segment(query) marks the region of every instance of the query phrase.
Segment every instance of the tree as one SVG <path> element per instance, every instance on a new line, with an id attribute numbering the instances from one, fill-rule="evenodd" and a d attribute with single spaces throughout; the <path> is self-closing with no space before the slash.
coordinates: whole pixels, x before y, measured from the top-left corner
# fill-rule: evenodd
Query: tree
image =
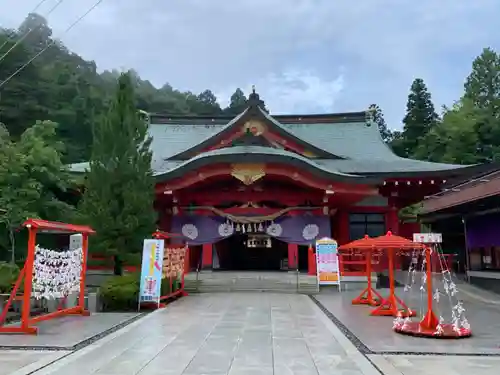
<path id="1" fill-rule="evenodd" d="M 29 13 L 28 15 L 18 28 L 19 35 L 26 35 L 25 40 L 25 45 L 30 46 L 31 51 L 35 53 L 39 52 L 49 45 L 52 41 L 52 30 L 49 26 L 47 20 L 42 16 L 36 13 Z"/>
<path id="2" fill-rule="evenodd" d="M 196 97 L 196 101 L 198 104 L 198 113 L 204 115 L 219 115 L 222 111 L 217 101 L 217 98 L 211 90 L 205 90 Z"/>
<path id="3" fill-rule="evenodd" d="M 412 157 L 418 146 L 419 139 L 427 134 L 436 124 L 439 118 L 432 103 L 431 96 L 423 80 L 417 77 L 412 83 L 406 109 L 406 114 L 403 120 L 404 125 L 402 135 L 402 139 L 397 150 L 400 155 L 406 157 Z"/>
<path id="4" fill-rule="evenodd" d="M 393 139 L 393 135 L 390 129 L 388 129 L 383 113 L 381 109 L 378 105 L 374 104 L 369 106 L 369 110 L 372 114 L 374 123 L 377 124 L 378 129 L 383 140 L 386 144 L 390 144 Z"/>
<path id="5" fill-rule="evenodd" d="M 94 244 L 97 249 L 113 255 L 115 262 L 115 274 L 121 275 L 123 254 L 141 251 L 143 238 L 148 238 L 155 229 L 156 215 L 154 208 L 154 178 L 151 168 L 152 154 L 150 150 L 151 139 L 148 135 L 147 123 L 142 120 L 136 107 L 134 91 L 129 73 L 120 75 L 115 95 L 108 113 L 94 129 L 94 137 L 89 171 L 87 175 L 83 200 L 80 207 L 85 218 L 98 232 Z"/>
<path id="6" fill-rule="evenodd" d="M 0 100 L 0 121 L 4 123 L 12 137 L 17 138 L 25 131 L 27 126 L 34 123 L 38 119 L 45 119 L 46 112 L 42 105 L 44 95 L 43 90 L 40 84 L 40 75 L 36 67 L 29 65 L 23 70 L 22 74 L 15 75 L 5 86 L 3 82 L 7 79 L 29 60 L 30 56 L 22 44 L 10 51 L 0 64 Z M 0 45 L 6 44 L 0 52 L 0 56 L 11 49 L 15 43 L 15 38 L 8 39 L 8 34 L 0 34 Z"/>
<path id="7" fill-rule="evenodd" d="M 478 142 L 477 153 L 482 156 L 485 161 L 489 161 L 496 158 L 497 148 L 500 143 L 500 55 L 491 49 L 487 47 L 474 61 L 472 65 L 472 71 L 466 80 L 464 98 L 472 103 L 472 104 L 480 113 L 480 120 L 474 124 L 474 129 L 477 134 Z"/>
<path id="8" fill-rule="evenodd" d="M 29 217 L 38 217 L 50 220 L 60 220 L 65 221 L 72 216 L 74 209 L 60 197 L 71 185 L 71 179 L 61 160 L 63 145 L 57 138 L 57 124 L 46 121 L 37 123 L 25 131 L 18 142 L 12 142 L 5 126 L 0 129 L 0 210 L 0 224 L 7 233 L 10 241 L 11 260 L 15 262 L 15 236 L 14 231 Z M 9 245 L 3 242 L 3 248 Z"/>
<path id="9" fill-rule="evenodd" d="M 239 114 L 245 110 L 247 105 L 247 98 L 244 93 L 240 88 L 237 88 L 230 98 L 230 102 L 229 106 L 224 110 L 225 114 L 235 116 Z"/>
<path id="10" fill-rule="evenodd" d="M 445 163 L 462 164 L 473 164 L 481 161 L 481 156 L 477 154 L 478 135 L 475 130 L 477 123 L 481 121 L 481 111 L 477 109 L 471 101 L 463 98 L 460 102 L 455 103 L 452 108 L 444 108 L 443 118 L 442 121 L 429 131 L 425 136 L 421 138 L 414 155 L 419 159 Z"/>

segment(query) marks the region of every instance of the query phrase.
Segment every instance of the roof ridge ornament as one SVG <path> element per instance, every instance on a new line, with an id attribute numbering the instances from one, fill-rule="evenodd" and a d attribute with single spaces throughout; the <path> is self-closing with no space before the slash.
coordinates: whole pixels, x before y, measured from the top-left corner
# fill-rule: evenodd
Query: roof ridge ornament
<path id="1" fill-rule="evenodd" d="M 252 85 L 252 91 L 249 96 L 248 99 L 247 103 L 249 108 L 255 108 L 259 107 L 263 109 L 265 108 L 265 106 L 264 101 L 261 100 L 259 95 L 256 91 L 255 85 Z"/>

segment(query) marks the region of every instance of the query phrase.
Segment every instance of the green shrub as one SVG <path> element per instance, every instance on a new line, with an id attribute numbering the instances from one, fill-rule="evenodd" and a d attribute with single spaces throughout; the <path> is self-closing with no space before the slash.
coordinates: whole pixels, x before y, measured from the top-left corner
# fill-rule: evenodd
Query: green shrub
<path id="1" fill-rule="evenodd" d="M 18 265 L 10 263 L 4 262 L 0 262 L 0 293 L 7 294 L 11 293 L 13 287 L 16 282 L 20 272 Z"/>
<path id="2" fill-rule="evenodd" d="M 127 254 L 123 254 L 123 261 L 124 265 L 129 266 L 141 266 L 142 260 L 142 253 L 125 253 Z"/>
<path id="3" fill-rule="evenodd" d="M 132 273 L 121 276 L 114 276 L 109 278 L 100 288 L 100 296 L 104 311 L 136 311 L 138 307 L 138 301 L 140 285 L 140 273 Z M 172 280 L 172 286 L 170 286 L 170 280 L 166 278 L 161 280 L 161 295 L 164 296 L 179 289 L 180 287 L 180 280 L 176 279 Z"/>
<path id="4" fill-rule="evenodd" d="M 100 288 L 100 296 L 104 311 L 128 311 L 137 310 L 138 306 L 138 297 L 140 284 L 139 275 L 138 273 L 133 273 L 131 274 L 127 274 L 123 276 L 114 276 L 108 279 Z"/>

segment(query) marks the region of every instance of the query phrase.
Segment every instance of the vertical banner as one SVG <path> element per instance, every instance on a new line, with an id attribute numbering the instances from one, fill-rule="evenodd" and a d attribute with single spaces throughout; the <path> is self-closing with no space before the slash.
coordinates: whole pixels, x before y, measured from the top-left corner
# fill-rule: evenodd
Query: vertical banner
<path id="1" fill-rule="evenodd" d="M 328 238 L 322 238 L 316 242 L 316 251 L 317 273 L 319 285 L 339 285 L 340 290 L 340 278 L 338 254 L 338 245 L 335 240 Z"/>
<path id="2" fill-rule="evenodd" d="M 161 291 L 162 269 L 164 246 L 164 240 L 152 239 L 144 239 L 143 250 L 141 273 L 139 297 L 139 305 L 144 302 L 153 302 L 160 303 Z"/>

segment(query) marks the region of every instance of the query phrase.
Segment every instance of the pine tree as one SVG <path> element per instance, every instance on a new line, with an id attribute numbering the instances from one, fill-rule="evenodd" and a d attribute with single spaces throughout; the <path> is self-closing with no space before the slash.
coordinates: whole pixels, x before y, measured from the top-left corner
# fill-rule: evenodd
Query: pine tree
<path id="1" fill-rule="evenodd" d="M 427 134 L 436 124 L 439 118 L 432 102 L 431 95 L 422 79 L 417 78 L 412 83 L 407 103 L 406 114 L 403 120 L 404 125 L 402 134 L 402 138 L 398 152 L 401 156 L 408 157 L 413 156 L 418 147 L 419 140 Z"/>
<path id="2" fill-rule="evenodd" d="M 393 135 L 391 131 L 387 126 L 383 113 L 381 109 L 378 105 L 374 104 L 369 106 L 369 110 L 372 114 L 374 123 L 377 124 L 378 129 L 383 140 L 386 144 L 390 144 L 393 139 Z"/>
<path id="3" fill-rule="evenodd" d="M 230 115 L 237 116 L 247 108 L 247 98 L 244 93 L 240 88 L 237 88 L 230 98 L 230 102 L 229 106 L 225 109 L 225 114 Z"/>
<path id="4" fill-rule="evenodd" d="M 97 251 L 113 255 L 115 262 L 115 274 L 122 274 L 123 255 L 127 253 L 140 252 L 142 248 L 142 240 L 150 236 L 155 227 L 156 216 L 153 205 L 154 201 L 154 179 L 151 168 L 152 154 L 149 148 L 152 140 L 147 131 L 147 123 L 141 119 L 135 105 L 135 96 L 129 72 L 120 76 L 116 94 L 108 113 L 94 129 L 94 138 L 89 171 L 87 175 L 84 195 L 81 206 L 82 211 L 87 220 L 98 232 L 93 245 Z"/>

